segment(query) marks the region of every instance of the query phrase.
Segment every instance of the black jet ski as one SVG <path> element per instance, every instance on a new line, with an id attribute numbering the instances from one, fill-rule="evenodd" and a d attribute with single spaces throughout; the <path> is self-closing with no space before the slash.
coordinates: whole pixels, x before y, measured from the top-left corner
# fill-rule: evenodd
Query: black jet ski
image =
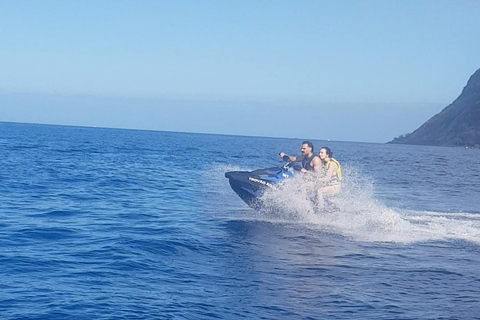
<path id="1" fill-rule="evenodd" d="M 225 177 L 228 178 L 231 187 L 243 201 L 253 208 L 258 208 L 262 206 L 260 197 L 264 194 L 264 192 L 270 188 L 275 188 L 275 185 L 293 176 L 293 173 L 290 168 L 298 169 L 298 167 L 293 165 L 295 163 L 289 162 L 281 167 L 274 167 L 262 169 L 258 169 L 253 171 L 231 171 L 225 173 Z"/>

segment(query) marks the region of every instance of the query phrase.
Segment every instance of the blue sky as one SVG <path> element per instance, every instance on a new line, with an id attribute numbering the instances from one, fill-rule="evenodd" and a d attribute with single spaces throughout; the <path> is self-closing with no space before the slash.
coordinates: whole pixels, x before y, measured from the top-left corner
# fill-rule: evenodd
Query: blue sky
<path id="1" fill-rule="evenodd" d="M 178 131 L 377 142 L 385 142 L 413 130 L 453 101 L 460 93 L 469 78 L 480 66 L 480 2 L 475 0 L 369 1 L 208 1 L 0 1 L 0 121 L 28 122 Z"/>

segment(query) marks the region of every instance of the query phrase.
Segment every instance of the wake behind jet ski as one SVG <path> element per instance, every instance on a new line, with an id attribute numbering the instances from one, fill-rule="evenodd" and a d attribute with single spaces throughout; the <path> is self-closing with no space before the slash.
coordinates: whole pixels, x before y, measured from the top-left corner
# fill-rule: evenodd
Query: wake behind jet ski
<path id="1" fill-rule="evenodd" d="M 293 173 L 290 168 L 297 169 L 299 168 L 292 162 L 288 162 L 283 167 L 274 167 L 259 169 L 252 171 L 231 171 L 225 173 L 225 177 L 228 178 L 231 187 L 243 201 L 253 208 L 259 208 L 262 204 L 260 197 L 264 194 L 264 192 L 270 188 L 275 188 L 277 184 L 292 177 Z M 288 161 L 288 156 L 283 159 Z"/>

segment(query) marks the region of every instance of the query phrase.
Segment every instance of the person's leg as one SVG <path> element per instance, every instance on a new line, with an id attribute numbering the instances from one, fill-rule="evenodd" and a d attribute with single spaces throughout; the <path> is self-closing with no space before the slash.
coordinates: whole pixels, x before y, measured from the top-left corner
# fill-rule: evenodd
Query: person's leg
<path id="1" fill-rule="evenodd" d="M 324 197 L 322 191 L 323 187 L 322 189 L 317 190 L 316 201 L 316 206 L 319 211 L 322 211 L 324 208 Z"/>
<path id="2" fill-rule="evenodd" d="M 317 190 L 317 209 L 320 211 L 324 210 L 325 205 L 325 201 L 324 197 L 330 197 L 336 195 L 340 192 L 340 186 L 339 184 L 337 185 L 326 186 Z"/>
<path id="3" fill-rule="evenodd" d="M 336 185 L 327 186 L 321 189 L 324 195 L 329 197 L 334 196 L 338 194 L 339 194 L 340 190 L 340 184 L 336 184 Z"/>
<path id="4" fill-rule="evenodd" d="M 309 194 L 310 196 L 313 192 L 315 185 L 312 181 L 304 181 L 299 187 L 300 193 L 302 198 L 307 199 L 309 199 Z"/>

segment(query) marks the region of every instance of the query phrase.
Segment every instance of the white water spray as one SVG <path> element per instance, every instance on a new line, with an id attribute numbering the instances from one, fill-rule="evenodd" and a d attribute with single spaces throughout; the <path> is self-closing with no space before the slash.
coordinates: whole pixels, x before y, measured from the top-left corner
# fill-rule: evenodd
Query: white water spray
<path id="1" fill-rule="evenodd" d="M 338 234 L 356 241 L 409 243 L 435 241 L 461 240 L 480 244 L 480 215 L 471 213 L 443 213 L 408 210 L 386 206 L 374 196 L 374 185 L 373 181 L 353 168 L 343 167 L 344 179 L 342 183 L 342 192 L 330 200 L 338 207 L 336 211 L 316 213 L 312 196 L 308 194 L 302 186 L 302 177 L 298 175 L 275 188 L 267 191 L 262 198 L 265 204 L 264 209 L 257 211 L 250 210 L 250 216 L 241 216 L 249 220 L 254 219 L 276 223 L 287 223 L 302 224 L 307 228 L 311 228 L 334 234 Z M 230 189 L 229 197 L 235 194 Z"/>

